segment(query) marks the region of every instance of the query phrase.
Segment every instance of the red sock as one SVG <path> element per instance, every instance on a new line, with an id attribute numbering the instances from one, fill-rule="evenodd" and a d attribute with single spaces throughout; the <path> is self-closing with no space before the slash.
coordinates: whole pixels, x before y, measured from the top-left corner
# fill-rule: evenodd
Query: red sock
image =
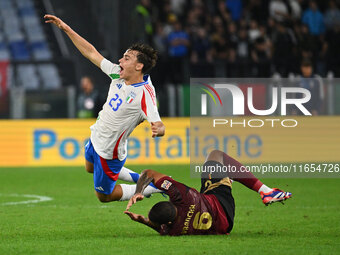
<path id="1" fill-rule="evenodd" d="M 260 180 L 255 177 L 250 171 L 246 171 L 244 167 L 241 172 L 241 167 L 243 167 L 243 165 L 237 161 L 226 154 L 224 152 L 223 157 L 224 165 L 227 166 L 233 167 L 234 170 L 236 166 L 236 172 L 231 172 L 229 173 L 229 177 L 233 180 L 241 183 L 247 187 L 257 192 L 263 184 Z"/>

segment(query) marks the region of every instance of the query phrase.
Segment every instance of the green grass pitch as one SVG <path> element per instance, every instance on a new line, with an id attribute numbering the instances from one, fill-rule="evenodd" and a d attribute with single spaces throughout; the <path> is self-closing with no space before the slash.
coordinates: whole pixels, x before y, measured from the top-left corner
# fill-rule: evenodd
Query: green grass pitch
<path id="1" fill-rule="evenodd" d="M 150 254 L 335 254 L 340 252 L 340 179 L 263 179 L 268 186 L 277 187 L 293 192 L 293 197 L 283 205 L 279 203 L 266 207 L 262 203 L 258 194 L 234 182 L 233 193 L 236 204 L 236 215 L 234 228 L 229 236 L 188 236 L 174 237 L 160 236 L 151 229 L 130 220 L 123 212 L 127 202 L 100 203 L 94 195 L 92 176 L 79 167 L 39 167 L 35 168 L 0 168 L 0 254 Z M 152 166 L 153 169 L 163 172 L 188 185 L 199 189 L 200 180 L 189 178 L 188 166 Z M 27 198 L 9 196 L 13 194 L 32 194 L 50 197 L 54 200 L 33 204 L 3 205 L 8 202 L 27 200 Z M 131 210 L 145 215 L 154 203 L 165 199 L 159 193 L 133 206 Z M 143 170 L 145 166 L 130 166 L 135 170 Z"/>

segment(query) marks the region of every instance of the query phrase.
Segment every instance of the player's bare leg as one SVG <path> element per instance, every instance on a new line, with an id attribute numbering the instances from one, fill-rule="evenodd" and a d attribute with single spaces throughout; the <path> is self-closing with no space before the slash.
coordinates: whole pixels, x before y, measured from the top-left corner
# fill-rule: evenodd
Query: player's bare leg
<path id="1" fill-rule="evenodd" d="M 236 172 L 228 173 L 228 177 L 233 180 L 241 183 L 250 189 L 254 190 L 260 194 L 263 202 L 266 205 L 270 204 L 274 202 L 281 202 L 291 197 L 291 193 L 282 191 L 276 188 L 272 189 L 265 185 L 258 179 L 249 171 L 241 171 L 243 165 L 223 152 L 218 150 L 215 150 L 208 154 L 206 161 L 215 161 L 225 166 L 232 166 L 237 168 Z"/>
<path id="2" fill-rule="evenodd" d="M 92 175 L 94 171 L 94 167 L 92 163 L 85 159 L 85 168 L 88 173 L 92 173 Z"/>
<path id="3" fill-rule="evenodd" d="M 96 195 L 100 202 L 107 203 L 105 202 L 118 201 L 122 198 L 123 193 L 121 185 L 117 184 L 114 188 L 111 194 L 107 195 L 108 194 L 105 194 L 95 191 Z"/>

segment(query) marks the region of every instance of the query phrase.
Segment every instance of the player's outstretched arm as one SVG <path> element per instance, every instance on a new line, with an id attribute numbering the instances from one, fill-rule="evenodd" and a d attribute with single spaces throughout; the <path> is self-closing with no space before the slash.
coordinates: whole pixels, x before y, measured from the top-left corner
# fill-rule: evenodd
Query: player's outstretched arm
<path id="1" fill-rule="evenodd" d="M 151 122 L 151 127 L 152 135 L 153 139 L 155 137 L 159 137 L 164 136 L 165 132 L 165 128 L 164 124 L 160 121 L 156 121 L 158 122 Z"/>
<path id="2" fill-rule="evenodd" d="M 130 199 L 127 205 L 126 210 L 127 212 L 130 208 L 130 207 L 138 201 L 143 200 L 144 196 L 142 194 L 145 188 L 152 182 L 155 184 L 157 181 L 163 177 L 167 176 L 163 174 L 150 169 L 147 170 L 144 170 L 141 174 L 137 182 L 136 189 L 134 196 Z"/>
<path id="3" fill-rule="evenodd" d="M 100 68 L 101 61 L 102 61 L 104 57 L 96 50 L 94 46 L 87 41 L 82 37 L 75 32 L 75 31 L 59 18 L 53 15 L 46 14 L 44 17 L 45 19 L 45 23 L 51 23 L 55 25 L 60 29 L 64 31 L 84 57 L 88 59 L 93 63 Z"/>

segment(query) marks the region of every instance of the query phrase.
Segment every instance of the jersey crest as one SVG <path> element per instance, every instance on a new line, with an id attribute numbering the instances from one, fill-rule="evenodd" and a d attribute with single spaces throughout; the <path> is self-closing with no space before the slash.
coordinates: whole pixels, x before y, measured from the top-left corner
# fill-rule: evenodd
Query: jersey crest
<path id="1" fill-rule="evenodd" d="M 129 105 L 134 99 L 135 99 L 136 95 L 134 92 L 129 92 L 131 93 L 127 96 L 126 101 Z"/>

